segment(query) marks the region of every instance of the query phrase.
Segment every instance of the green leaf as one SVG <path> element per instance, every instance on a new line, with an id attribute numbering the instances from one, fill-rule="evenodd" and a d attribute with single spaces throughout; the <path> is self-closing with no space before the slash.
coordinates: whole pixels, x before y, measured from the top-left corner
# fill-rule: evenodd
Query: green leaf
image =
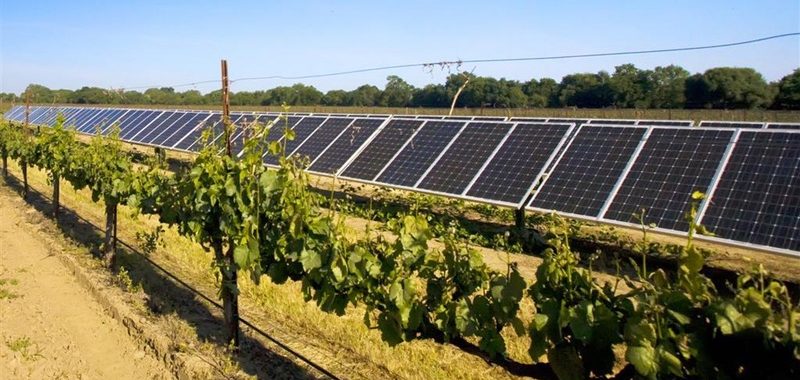
<path id="1" fill-rule="evenodd" d="M 300 261 L 305 271 L 309 272 L 322 266 L 322 264 L 320 255 L 315 251 L 303 249 L 300 255 Z"/>
<path id="2" fill-rule="evenodd" d="M 250 251 L 247 246 L 239 245 L 234 248 L 234 260 L 236 264 L 239 268 L 249 268 L 251 260 L 250 259 Z"/>
<path id="3" fill-rule="evenodd" d="M 395 319 L 392 318 L 389 314 L 384 312 L 379 315 L 378 320 L 378 327 L 381 332 L 381 336 L 384 341 L 391 346 L 394 346 L 403 342 L 403 338 L 402 329 Z"/>
<path id="4" fill-rule="evenodd" d="M 643 345 L 639 346 L 628 346 L 625 357 L 628 362 L 631 363 L 639 374 L 648 378 L 654 379 L 658 371 L 658 364 L 656 361 L 656 356 L 655 349 L 650 345 Z"/>

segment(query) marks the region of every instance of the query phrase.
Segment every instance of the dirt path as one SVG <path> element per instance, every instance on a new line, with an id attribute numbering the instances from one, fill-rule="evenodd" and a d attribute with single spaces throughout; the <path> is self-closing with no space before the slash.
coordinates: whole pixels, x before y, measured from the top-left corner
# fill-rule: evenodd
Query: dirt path
<path id="1" fill-rule="evenodd" d="M 35 226 L 27 222 L 24 212 L 37 212 L 21 205 L 7 189 L 0 189 L 0 379 L 148 379 L 169 377 L 168 371 L 154 358 L 145 354 L 117 321 L 106 315 L 101 307 L 50 251 L 57 247 L 48 247 L 36 237 Z"/>

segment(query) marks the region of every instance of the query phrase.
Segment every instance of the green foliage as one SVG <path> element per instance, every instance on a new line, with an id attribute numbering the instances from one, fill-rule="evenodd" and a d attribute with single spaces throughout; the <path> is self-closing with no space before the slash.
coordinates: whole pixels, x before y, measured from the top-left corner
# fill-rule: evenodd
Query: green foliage
<path id="1" fill-rule="evenodd" d="M 133 190 L 131 184 L 133 166 L 130 156 L 125 153 L 122 148 L 122 143 L 119 139 L 119 130 L 115 125 L 108 136 L 98 133 L 94 136 L 88 146 L 76 150 L 72 159 L 75 163 L 67 178 L 76 189 L 88 188 L 95 202 L 101 199 L 107 204 L 117 204 L 124 203 L 130 196 Z"/>
<path id="2" fill-rule="evenodd" d="M 784 77 L 778 82 L 777 87 L 778 91 L 772 107 L 773 108 L 779 109 L 800 110 L 800 69 L 796 69 L 794 72 Z"/>
<path id="3" fill-rule="evenodd" d="M 57 180 L 68 174 L 75 166 L 74 155 L 79 149 L 75 139 L 75 130 L 64 127 L 64 120 L 63 116 L 59 115 L 55 126 L 51 128 L 42 128 L 36 137 L 34 149 L 32 156 L 32 163 L 48 173 L 48 178 L 52 181 Z"/>
<path id="4" fill-rule="evenodd" d="M 570 226 L 563 221 L 551 229 L 549 243 L 553 248 L 546 249 L 543 263 L 537 268 L 535 282 L 528 291 L 536 306 L 536 313 L 530 327 L 531 345 L 529 351 L 532 359 L 537 361 L 546 355 L 555 372 L 562 378 L 580 378 L 610 374 L 616 360 L 612 347 L 623 341 L 622 330 L 623 323 L 633 308 L 631 300 L 617 293 L 617 284 L 606 283 L 602 285 L 598 284 L 591 271 L 578 266 L 579 259 L 569 246 Z"/>
<path id="5" fill-rule="evenodd" d="M 776 109 L 800 109 L 798 98 L 797 73 L 788 75 L 774 86 L 768 86 L 760 74 L 749 68 L 714 68 L 690 77 L 690 73 L 682 67 L 674 65 L 660 66 L 650 70 L 640 69 L 631 64 L 624 64 L 616 67 L 612 75 L 602 71 L 597 73 L 576 73 L 564 76 L 560 82 L 550 78 L 533 79 L 524 82 L 471 75 L 470 83 L 460 97 L 456 106 L 478 108 L 558 108 L 562 107 L 601 108 L 608 107 L 674 109 L 685 108 L 739 108 L 770 107 Z M 263 90 L 232 92 L 230 99 L 232 106 L 278 106 L 283 104 L 307 106 L 323 105 L 328 106 L 369 107 L 375 106 L 449 108 L 455 93 L 466 78 L 461 74 L 452 74 L 442 83 L 416 88 L 397 76 L 389 76 L 383 90 L 373 85 L 365 84 L 353 90 L 331 90 L 324 94 L 313 86 L 300 83 Z M 203 94 L 196 90 L 178 91 L 169 87 L 148 89 L 144 92 L 130 91 L 116 91 L 93 87 L 83 87 L 77 90 L 53 90 L 40 85 L 32 84 L 26 89 L 34 103 L 201 105 L 215 104 L 221 95 L 219 90 Z M 7 98 L 9 102 L 20 101 L 25 97 L 12 94 L 0 94 L 0 98 Z"/>
<path id="6" fill-rule="evenodd" d="M 697 74 L 687 79 L 686 86 L 686 98 L 687 106 L 691 108 L 704 108 L 729 109 L 766 107 L 771 104 L 774 96 L 761 74 L 750 68 L 740 68 L 721 67 L 709 69 L 701 75 Z"/>

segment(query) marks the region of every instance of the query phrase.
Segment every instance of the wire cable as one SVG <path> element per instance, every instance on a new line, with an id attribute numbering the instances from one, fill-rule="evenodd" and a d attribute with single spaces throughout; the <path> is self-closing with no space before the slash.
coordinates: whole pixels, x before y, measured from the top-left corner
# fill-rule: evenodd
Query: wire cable
<path id="1" fill-rule="evenodd" d="M 657 49 L 624 51 L 578 54 L 525 57 L 513 58 L 494 58 L 448 61 L 413 63 L 381 66 L 325 73 L 293 76 L 277 75 L 246 77 L 231 79 L 229 83 L 276 79 L 281 80 L 295 80 L 339 76 L 361 73 L 418 67 L 443 67 L 473 63 L 491 63 L 537 61 L 588 58 L 615 56 L 640 55 L 661 53 L 715 49 L 754 44 L 766 41 L 796 36 L 800 36 L 800 32 L 792 32 L 747 40 L 718 44 L 684 47 Z M 194 86 L 204 84 L 217 83 L 220 79 L 211 79 L 172 85 L 160 85 L 121 87 L 122 90 L 129 90 L 168 87 L 174 88 Z"/>
<path id="2" fill-rule="evenodd" d="M 800 35 L 800 32 L 793 32 L 754 39 L 729 43 L 710 45 L 687 47 L 645 50 L 580 54 L 515 58 L 502 58 L 480 59 L 435 62 L 404 64 L 351 70 L 321 74 L 306 75 L 300 76 L 282 76 L 278 75 L 258 77 L 248 77 L 235 79 L 230 82 L 272 79 L 278 79 L 293 80 L 345 75 L 359 73 L 403 68 L 418 67 L 429 67 L 456 64 L 534 61 L 600 57 L 611 56 L 634 55 L 684 51 L 689 51 L 713 49 L 752 44 L 764 41 Z"/>

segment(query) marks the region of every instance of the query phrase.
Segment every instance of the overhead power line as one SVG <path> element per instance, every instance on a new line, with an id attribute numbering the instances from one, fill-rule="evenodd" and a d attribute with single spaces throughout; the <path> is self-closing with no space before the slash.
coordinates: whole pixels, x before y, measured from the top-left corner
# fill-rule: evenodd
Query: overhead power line
<path id="1" fill-rule="evenodd" d="M 446 67 L 463 64 L 536 61 L 555 60 L 634 55 L 638 55 L 715 49 L 754 44 L 770 40 L 780 39 L 789 37 L 800 36 L 800 32 L 792 32 L 742 41 L 719 44 L 659 49 L 624 51 L 580 54 L 557 55 L 513 58 L 493 58 L 432 62 L 414 63 L 382 66 L 325 73 L 295 76 L 273 75 L 231 79 L 231 83 L 248 81 L 269 80 L 296 80 L 338 76 L 370 72 L 419 67 L 427 68 L 434 67 Z M 163 85 L 124 87 L 125 90 L 129 90 L 162 87 L 187 87 L 210 83 L 218 83 L 219 79 L 213 79 L 167 86 Z"/>

